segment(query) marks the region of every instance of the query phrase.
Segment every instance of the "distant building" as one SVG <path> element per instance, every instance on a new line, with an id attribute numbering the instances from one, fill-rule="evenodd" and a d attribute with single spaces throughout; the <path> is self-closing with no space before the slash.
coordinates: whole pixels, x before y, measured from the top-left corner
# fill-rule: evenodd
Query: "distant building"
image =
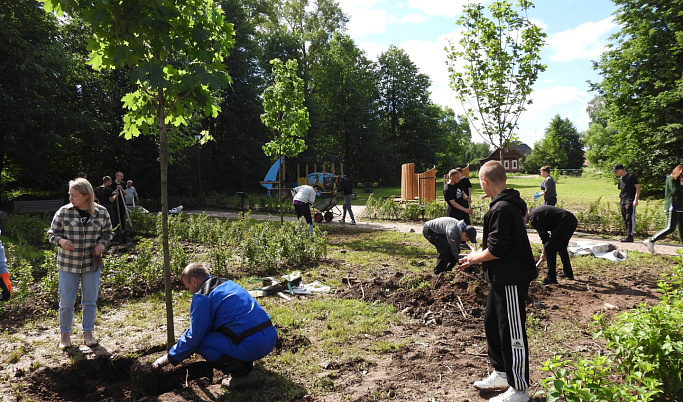
<path id="1" fill-rule="evenodd" d="M 522 144 L 507 147 L 503 149 L 503 163 L 506 171 L 512 173 L 520 172 L 520 159 L 531 153 L 532 149 L 526 144 L 522 143 Z M 491 160 L 500 161 L 501 148 L 498 148 L 487 157 L 480 160 L 481 165 Z"/>

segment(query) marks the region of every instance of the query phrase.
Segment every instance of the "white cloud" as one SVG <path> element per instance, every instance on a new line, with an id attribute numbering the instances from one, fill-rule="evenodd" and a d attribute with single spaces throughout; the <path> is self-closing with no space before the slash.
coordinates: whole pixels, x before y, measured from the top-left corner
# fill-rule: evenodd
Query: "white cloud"
<path id="1" fill-rule="evenodd" d="M 357 43 L 357 45 L 361 50 L 365 51 L 367 58 L 376 62 L 380 54 L 385 52 L 389 48 L 384 45 L 377 42 L 369 41 L 362 41 Z"/>
<path id="2" fill-rule="evenodd" d="M 564 62 L 576 59 L 582 59 L 595 60 L 605 51 L 607 38 L 612 33 L 618 25 L 614 23 L 612 16 L 601 21 L 595 22 L 586 22 L 579 25 L 575 28 L 547 36 L 547 42 L 552 53 L 550 60 L 556 62 Z"/>
<path id="3" fill-rule="evenodd" d="M 350 16 L 350 20 L 347 25 L 348 33 L 352 38 L 360 38 L 369 35 L 387 32 L 387 24 L 391 23 L 389 18 L 384 10 L 376 10 L 364 8 L 356 8 Z"/>
<path id="4" fill-rule="evenodd" d="M 461 13 L 463 5 L 469 2 L 466 0 L 407 0 L 407 4 L 408 6 L 419 10 L 429 16 L 437 16 L 454 17 Z"/>

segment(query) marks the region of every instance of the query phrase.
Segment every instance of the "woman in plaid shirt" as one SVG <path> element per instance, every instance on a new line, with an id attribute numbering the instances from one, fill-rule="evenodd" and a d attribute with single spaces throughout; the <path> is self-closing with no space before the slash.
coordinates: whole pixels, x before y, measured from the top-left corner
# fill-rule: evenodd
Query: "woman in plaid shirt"
<path id="1" fill-rule="evenodd" d="M 78 178 L 69 182 L 69 197 L 70 203 L 60 208 L 55 214 L 48 232 L 50 242 L 58 246 L 57 265 L 59 272 L 59 296 L 60 342 L 59 347 L 63 349 L 72 345 L 70 340 L 75 302 L 80 283 L 82 293 L 82 326 L 84 343 L 91 348 L 99 343 L 91 335 L 94 328 L 102 260 L 101 255 L 114 235 L 109 214 L 105 208 L 94 202 L 94 190 L 86 179 Z"/>

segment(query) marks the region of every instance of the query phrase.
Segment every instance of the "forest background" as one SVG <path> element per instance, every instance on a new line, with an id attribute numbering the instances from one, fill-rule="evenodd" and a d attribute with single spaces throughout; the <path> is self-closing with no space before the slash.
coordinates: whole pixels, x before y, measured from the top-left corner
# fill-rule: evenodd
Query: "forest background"
<path id="1" fill-rule="evenodd" d="M 258 184 L 273 161 L 265 156 L 261 147 L 273 137 L 260 120 L 263 90 L 272 82 L 270 59 L 297 59 L 311 125 L 306 138 L 307 150 L 300 155 L 299 162 L 320 162 L 334 157 L 344 162 L 344 173 L 355 182 L 399 183 L 402 163 L 414 162 L 418 172 L 436 166 L 439 176 L 452 167 L 476 161 L 490 153 L 489 145 L 475 142 L 465 118 L 429 100 L 430 77 L 420 72 L 404 50 L 392 46 L 372 62 L 345 32 L 348 19 L 334 0 L 294 0 L 249 1 L 220 0 L 219 4 L 236 30 L 235 45 L 225 63 L 234 82 L 219 94 L 222 112 L 215 118 L 195 118 L 187 128 L 172 134 L 169 193 L 176 195 L 207 193 L 263 192 Z M 132 88 L 121 70 L 96 72 L 87 63 L 86 41 L 92 36 L 89 27 L 79 19 L 55 17 L 34 0 L 0 1 L 0 204 L 24 192 L 50 196 L 66 192 L 66 183 L 82 170 L 96 186 L 102 176 L 121 170 L 147 198 L 159 198 L 158 144 L 153 136 L 142 136 L 130 142 L 121 137 L 123 109 L 121 99 Z M 592 84 L 597 94 L 588 109 L 592 123 L 587 133 L 578 133 L 572 122 L 558 114 L 548 125 L 544 139 L 536 143 L 524 166 L 532 174 L 542 165 L 571 169 L 584 162 L 579 151 L 585 148 L 588 164 L 609 171 L 614 163 L 624 163 L 628 170 L 638 175 L 645 191 L 661 192 L 665 178 L 683 153 L 681 129 L 682 47 L 680 37 L 680 5 L 664 3 L 655 8 L 640 8 L 637 1 L 616 1 L 622 6 L 615 16 L 622 29 L 612 39 L 612 45 L 595 64 L 605 80 Z M 200 145 L 198 135 L 207 129 L 215 140 Z"/>

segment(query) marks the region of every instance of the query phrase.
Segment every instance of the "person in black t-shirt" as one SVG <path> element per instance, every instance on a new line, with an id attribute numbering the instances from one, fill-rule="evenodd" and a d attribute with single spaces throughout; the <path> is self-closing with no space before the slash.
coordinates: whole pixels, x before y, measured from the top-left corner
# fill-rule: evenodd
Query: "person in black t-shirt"
<path id="1" fill-rule="evenodd" d="M 627 172 L 622 164 L 618 164 L 614 166 L 613 172 L 619 177 L 618 186 L 620 190 L 620 200 L 621 212 L 626 228 L 626 236 L 619 241 L 623 242 L 633 242 L 633 238 L 635 231 L 635 222 L 636 206 L 637 206 L 640 193 L 640 186 L 636 176 Z"/>
<path id="2" fill-rule="evenodd" d="M 447 204 L 447 216 L 460 220 L 466 221 L 467 216 L 472 213 L 472 209 L 465 206 L 467 202 L 463 196 L 464 194 L 460 185 L 459 184 L 462 172 L 457 169 L 451 169 L 448 174 L 449 180 L 444 187 L 444 198 Z"/>

